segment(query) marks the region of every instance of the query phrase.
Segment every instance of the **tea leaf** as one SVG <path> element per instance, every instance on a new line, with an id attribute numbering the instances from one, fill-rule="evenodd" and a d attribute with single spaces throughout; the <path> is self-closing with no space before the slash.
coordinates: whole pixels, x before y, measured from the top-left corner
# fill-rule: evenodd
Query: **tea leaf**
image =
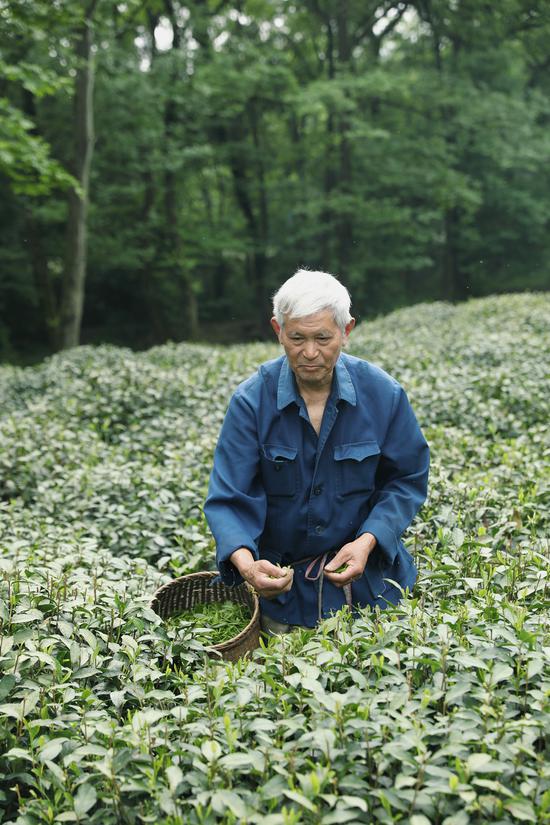
<path id="1" fill-rule="evenodd" d="M 218 813 L 223 814 L 227 809 L 237 817 L 242 818 L 246 817 L 246 807 L 240 797 L 235 792 L 227 790 L 219 790 L 214 793 L 212 797 L 212 808 Z"/>
<path id="2" fill-rule="evenodd" d="M 547 822 L 550 805 L 547 771 L 550 659 L 547 464 L 548 386 L 544 353 L 550 348 L 549 299 L 547 295 L 509 295 L 457 304 L 419 305 L 357 327 L 350 338 L 351 353 L 377 361 L 405 386 L 432 450 L 430 496 L 402 538 L 420 574 L 414 588 L 397 603 L 335 612 L 318 626 L 270 639 L 235 663 L 205 656 L 213 632 L 206 622 L 163 621 L 150 607 L 153 592 L 176 576 L 214 568 L 215 548 L 202 513 L 215 444 L 230 394 L 262 361 L 278 356 L 277 347 L 261 343 L 229 348 L 178 342 L 139 353 L 113 347 L 77 347 L 29 368 L 0 365 L 0 468 L 5 489 L 0 505 L 0 619 L 5 636 L 0 637 L 0 748 L 4 757 L 0 788 L 0 819 L 16 823 L 90 822 L 117 825 L 121 822 L 276 825 L 434 821 L 447 825 L 500 822 Z M 395 595 L 389 559 L 381 549 L 368 560 L 384 580 L 385 593 Z M 333 592 L 327 579 L 323 598 Z"/>
<path id="3" fill-rule="evenodd" d="M 97 794 L 95 789 L 90 783 L 84 783 L 78 787 L 78 789 L 74 798 L 74 810 L 78 817 L 81 818 L 96 804 L 97 798 Z"/>
<path id="4" fill-rule="evenodd" d="M 208 762 L 211 762 L 219 758 L 221 754 L 221 748 L 218 742 L 214 740 L 210 740 L 205 742 L 201 746 L 201 751 L 203 755 Z"/>
<path id="5" fill-rule="evenodd" d="M 317 811 L 317 807 L 309 800 L 302 794 L 296 791 L 288 790 L 285 789 L 283 792 L 284 796 L 291 800 L 295 802 L 300 806 L 314 813 L 318 812 Z"/>
<path id="6" fill-rule="evenodd" d="M 8 674 L 0 679 L 0 699 L 4 699 L 12 690 L 16 683 L 16 680 L 13 674 Z"/>

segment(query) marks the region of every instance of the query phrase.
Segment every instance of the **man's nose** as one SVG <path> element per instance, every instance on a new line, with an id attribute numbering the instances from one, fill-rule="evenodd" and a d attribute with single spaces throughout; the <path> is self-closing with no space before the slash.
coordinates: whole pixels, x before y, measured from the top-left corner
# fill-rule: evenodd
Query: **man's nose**
<path id="1" fill-rule="evenodd" d="M 317 357 L 318 349 L 317 345 L 315 341 L 306 341 L 304 347 L 304 356 L 309 360 L 313 360 Z"/>

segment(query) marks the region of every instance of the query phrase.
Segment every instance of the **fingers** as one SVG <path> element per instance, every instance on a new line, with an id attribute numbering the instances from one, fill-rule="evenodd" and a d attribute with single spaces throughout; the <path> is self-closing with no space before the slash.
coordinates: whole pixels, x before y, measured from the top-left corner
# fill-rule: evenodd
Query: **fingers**
<path id="1" fill-rule="evenodd" d="M 272 599 L 290 590 L 292 586 L 292 580 L 288 584 L 281 588 L 275 589 L 270 585 L 266 587 L 262 587 L 261 583 L 257 583 L 254 588 L 258 595 L 264 598 L 268 599 Z"/>
<path id="2" fill-rule="evenodd" d="M 363 574 L 365 565 L 362 557 L 358 558 L 356 554 L 347 546 L 344 546 L 325 568 L 325 574 L 327 579 L 337 586 L 342 587 L 359 579 Z"/>
<path id="3" fill-rule="evenodd" d="M 346 570 L 340 573 L 332 572 L 328 571 L 325 567 L 325 574 L 326 578 L 338 587 L 342 587 L 347 584 L 358 580 L 362 575 L 363 571 L 353 565 L 349 565 Z"/>
<path id="4" fill-rule="evenodd" d="M 258 574 L 255 578 L 254 585 L 257 590 L 273 591 L 275 593 L 287 592 L 291 588 L 293 580 L 293 571 L 291 571 L 287 574 L 276 578 L 272 578 L 264 574 Z"/>
<path id="5" fill-rule="evenodd" d="M 256 588 L 257 594 L 263 598 L 270 600 L 275 598 L 283 593 L 287 592 L 291 589 L 292 581 L 290 584 L 281 590 L 263 589 Z"/>
<path id="6" fill-rule="evenodd" d="M 345 552 L 343 547 L 335 556 L 328 565 L 326 565 L 324 571 L 327 578 L 332 582 L 338 586 L 343 586 L 353 579 L 355 575 L 359 576 L 363 572 L 357 569 L 357 562 L 350 553 Z"/>
<path id="7" fill-rule="evenodd" d="M 357 580 L 362 576 L 370 554 L 376 543 L 376 539 L 372 535 L 367 533 L 361 536 L 357 539 L 344 545 L 336 554 L 332 560 L 325 568 L 326 577 L 337 586 L 341 587 Z M 367 545 L 365 536 L 369 537 Z"/>
<path id="8" fill-rule="evenodd" d="M 352 559 L 351 554 L 344 551 L 343 547 L 334 557 L 324 568 L 325 573 L 333 573 L 340 568 L 345 565 L 347 566 Z"/>
<path id="9" fill-rule="evenodd" d="M 294 572 L 292 568 L 288 567 L 281 568 L 266 561 L 262 561 L 258 562 L 257 575 L 258 580 L 262 582 L 265 587 L 270 587 L 276 591 L 285 589 L 292 583 Z"/>
<path id="10" fill-rule="evenodd" d="M 272 564 L 266 560 L 259 560 L 252 565 L 247 572 L 247 580 L 252 586 L 258 594 L 265 598 L 272 598 L 290 590 L 292 586 L 294 571 L 290 568 L 281 568 Z"/>
<path id="11" fill-rule="evenodd" d="M 260 559 L 256 564 L 257 569 L 263 573 L 279 578 L 284 575 L 289 568 L 281 568 L 280 566 L 276 565 L 265 559 Z"/>

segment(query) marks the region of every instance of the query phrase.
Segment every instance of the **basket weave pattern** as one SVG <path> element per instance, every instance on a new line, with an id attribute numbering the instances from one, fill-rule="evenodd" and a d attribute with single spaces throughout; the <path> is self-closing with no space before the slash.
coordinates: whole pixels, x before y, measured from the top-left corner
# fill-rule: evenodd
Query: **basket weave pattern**
<path id="1" fill-rule="evenodd" d="M 250 609 L 251 619 L 248 625 L 234 638 L 208 648 L 210 655 L 230 661 L 235 661 L 259 645 L 260 625 L 259 601 L 253 590 L 245 583 L 230 588 L 221 582 L 211 583 L 218 574 L 214 572 L 201 572 L 180 577 L 162 586 L 155 592 L 150 607 L 163 619 L 170 618 L 199 605 L 217 602 L 231 601 L 246 605 Z"/>

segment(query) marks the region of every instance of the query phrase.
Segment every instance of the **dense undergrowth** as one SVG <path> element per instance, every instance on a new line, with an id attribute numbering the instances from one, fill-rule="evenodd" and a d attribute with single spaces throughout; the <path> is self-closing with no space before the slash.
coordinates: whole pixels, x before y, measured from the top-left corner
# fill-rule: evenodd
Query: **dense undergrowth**
<path id="1" fill-rule="evenodd" d="M 351 621 L 344 611 L 313 632 L 294 632 L 235 665 L 208 661 L 198 640 L 162 625 L 147 605 L 157 585 L 175 575 L 213 566 L 213 548 L 201 511 L 214 444 L 231 390 L 262 361 L 277 354 L 276 346 L 209 347 L 171 344 L 138 354 L 110 347 L 83 348 L 51 358 L 35 368 L 0 367 L 0 621 L 0 819 L 6 823 L 248 823 L 267 825 L 374 823 L 440 824 L 550 822 L 550 671 L 548 509 L 548 328 L 550 301 L 540 294 L 485 299 L 460 306 L 424 305 L 403 310 L 353 331 L 349 351 L 381 364 L 405 385 L 433 451 L 429 499 L 406 536 L 420 571 L 419 583 L 399 607 Z"/>

